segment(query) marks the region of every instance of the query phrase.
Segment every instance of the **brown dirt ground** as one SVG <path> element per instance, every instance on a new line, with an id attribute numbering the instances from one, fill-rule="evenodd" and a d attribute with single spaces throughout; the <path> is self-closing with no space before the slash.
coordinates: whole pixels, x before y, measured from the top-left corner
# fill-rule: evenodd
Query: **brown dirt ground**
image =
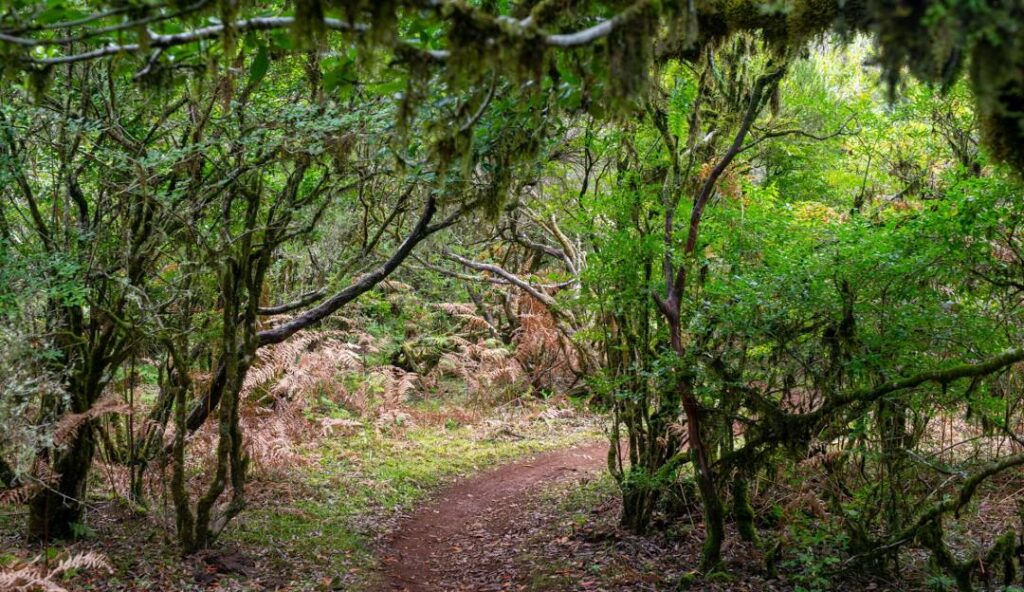
<path id="1" fill-rule="evenodd" d="M 554 483 L 599 472 L 607 463 L 607 443 L 595 443 L 581 447 L 544 453 L 490 470 L 460 482 L 443 492 L 400 522 L 385 546 L 382 573 L 382 591 L 429 592 L 439 590 L 505 590 L 516 580 L 514 558 L 501 544 L 515 528 L 521 516 L 520 506 L 528 504 L 534 494 Z"/>

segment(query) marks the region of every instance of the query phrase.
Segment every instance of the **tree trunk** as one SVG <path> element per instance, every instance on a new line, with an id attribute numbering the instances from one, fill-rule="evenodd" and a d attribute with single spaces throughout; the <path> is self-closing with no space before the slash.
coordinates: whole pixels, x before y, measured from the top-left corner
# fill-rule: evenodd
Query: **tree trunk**
<path id="1" fill-rule="evenodd" d="M 659 499 L 661 490 L 659 485 L 650 483 L 648 479 L 643 476 L 638 480 L 635 470 L 622 485 L 622 512 L 620 521 L 623 527 L 639 535 L 644 535 L 648 533 L 654 508 Z"/>
<path id="2" fill-rule="evenodd" d="M 738 531 L 742 539 L 749 542 L 754 542 L 757 538 L 757 531 L 754 523 L 755 515 L 753 508 L 749 500 L 748 484 L 745 477 L 739 474 L 734 477 L 732 488 L 733 516 L 736 523 Z"/>
<path id="3" fill-rule="evenodd" d="M 16 472 L 7 461 L 0 457 L 0 486 L 5 487 L 16 487 L 18 484 L 18 478 Z"/>
<path id="4" fill-rule="evenodd" d="M 694 393 L 693 376 L 688 373 L 681 378 L 679 389 L 681 393 L 682 404 L 687 421 L 687 428 L 690 450 L 695 470 L 696 481 L 703 501 L 706 537 L 702 551 L 701 569 L 706 572 L 715 571 L 721 565 L 721 548 L 725 538 L 723 505 L 716 486 L 716 480 L 702 433 L 702 420 L 698 402 Z M 673 337 L 674 347 L 677 343 L 677 339 Z"/>
<path id="5" fill-rule="evenodd" d="M 67 388 L 70 393 L 70 409 L 60 397 L 49 398 L 43 402 L 44 413 L 42 421 L 55 421 L 66 414 L 80 414 L 81 423 L 66 442 L 56 442 L 49 451 L 49 467 L 57 482 L 48 483 L 45 475 L 40 476 L 45 484 L 29 501 L 28 538 L 39 541 L 67 538 L 74 534 L 74 527 L 82 524 L 88 475 L 96 447 L 93 419 L 85 415 L 92 407 L 106 386 L 102 377 L 109 364 L 98 363 L 104 350 L 102 339 L 100 346 L 84 359 L 92 361 L 92 365 L 83 369 L 68 382 Z"/>
<path id="6" fill-rule="evenodd" d="M 74 534 L 74 526 L 82 523 L 85 506 L 84 502 L 89 468 L 91 464 L 95 446 L 92 422 L 88 420 L 80 429 L 77 435 L 69 444 L 67 449 L 57 453 L 53 465 L 53 470 L 60 476 L 57 482 L 42 489 L 30 500 L 29 507 L 28 535 L 30 539 L 40 541 L 68 538 Z"/>

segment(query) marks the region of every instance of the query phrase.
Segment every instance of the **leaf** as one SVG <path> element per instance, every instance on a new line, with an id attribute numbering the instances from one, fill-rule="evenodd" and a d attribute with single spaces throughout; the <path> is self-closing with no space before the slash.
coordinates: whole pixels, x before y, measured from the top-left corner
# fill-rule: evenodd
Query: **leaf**
<path id="1" fill-rule="evenodd" d="M 327 92 L 332 93 L 337 92 L 340 98 L 345 98 L 351 89 L 351 82 L 353 75 L 354 60 L 350 57 L 342 57 L 340 58 L 329 58 L 323 61 L 322 66 L 324 72 L 323 79 L 324 88 Z"/>
<path id="2" fill-rule="evenodd" d="M 249 84 L 257 84 L 266 74 L 269 68 L 269 53 L 266 45 L 260 42 L 257 53 L 250 66 L 249 77 Z"/>

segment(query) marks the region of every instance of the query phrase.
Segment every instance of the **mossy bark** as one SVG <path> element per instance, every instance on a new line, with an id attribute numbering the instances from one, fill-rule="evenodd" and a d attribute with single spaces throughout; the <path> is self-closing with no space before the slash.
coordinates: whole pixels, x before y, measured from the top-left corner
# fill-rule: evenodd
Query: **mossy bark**
<path id="1" fill-rule="evenodd" d="M 722 566 L 721 551 L 725 537 L 723 505 L 714 484 L 713 476 L 700 476 L 698 480 L 698 487 L 701 493 L 704 511 L 705 533 L 706 537 L 702 548 L 701 561 L 701 570 L 706 573 L 718 571 Z"/>
<path id="2" fill-rule="evenodd" d="M 83 524 L 87 481 L 96 446 L 93 421 L 87 417 L 68 442 L 55 446 L 49 452 L 50 468 L 58 477 L 55 483 L 47 484 L 36 493 L 29 502 L 28 527 L 28 538 L 40 541 L 68 538 L 74 535 L 74 526 Z M 108 366 L 98 363 L 83 367 L 68 384 L 70 395 L 70 408 L 66 409 L 63 401 L 53 396 L 44 401 L 45 417 L 42 421 L 52 421 L 66 413 L 86 414 L 95 403 L 104 387 L 103 373 Z M 97 348 L 96 355 L 89 357 L 88 361 L 93 362 L 105 350 Z"/>
<path id="3" fill-rule="evenodd" d="M 623 485 L 621 522 L 622 526 L 639 535 L 643 535 L 649 532 L 654 509 L 660 497 L 660 490 L 656 487 L 634 483 Z"/>
<path id="4" fill-rule="evenodd" d="M 64 451 L 58 452 L 53 463 L 53 471 L 60 475 L 57 483 L 44 487 L 29 502 L 28 537 L 33 540 L 44 541 L 69 538 L 74 535 L 74 526 L 82 524 L 84 516 L 87 478 L 95 447 L 94 437 L 91 422 L 87 422 Z"/>
<path id="5" fill-rule="evenodd" d="M 971 575 L 976 563 L 970 560 L 966 561 L 960 561 L 949 551 L 943 539 L 943 532 L 941 520 L 937 518 L 923 526 L 918 533 L 918 538 L 922 545 L 929 549 L 932 553 L 931 561 L 953 578 L 959 592 L 973 592 L 973 587 Z"/>
<path id="6" fill-rule="evenodd" d="M 749 542 L 754 542 L 757 538 L 757 533 L 755 525 L 755 513 L 749 499 L 748 482 L 742 475 L 738 475 L 733 479 L 732 490 L 732 494 L 733 516 L 739 533 L 742 539 Z"/>

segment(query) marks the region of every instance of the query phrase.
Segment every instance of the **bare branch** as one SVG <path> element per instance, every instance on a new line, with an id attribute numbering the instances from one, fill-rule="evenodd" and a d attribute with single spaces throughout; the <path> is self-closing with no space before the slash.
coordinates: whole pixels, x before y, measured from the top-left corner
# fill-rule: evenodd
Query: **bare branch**
<path id="1" fill-rule="evenodd" d="M 86 52 L 48 58 L 25 58 L 26 62 L 34 65 L 49 66 L 73 63 L 126 53 L 137 53 L 144 48 L 138 42 L 128 44 L 111 44 Z M 223 24 L 216 24 L 190 31 L 166 35 L 150 33 L 147 47 L 154 49 L 164 49 L 221 36 L 228 27 Z M 230 29 L 239 32 L 271 30 L 292 27 L 295 23 L 295 17 L 256 17 L 237 21 L 230 24 Z M 328 30 L 363 33 L 369 30 L 369 25 L 353 24 L 335 18 L 325 18 L 322 23 Z M 0 41 L 27 47 L 47 46 L 48 41 L 0 34 Z"/>
<path id="2" fill-rule="evenodd" d="M 303 295 L 294 301 L 287 303 L 269 307 L 261 307 L 257 309 L 257 313 L 263 316 L 267 316 L 287 313 L 311 305 L 326 296 L 327 292 L 326 288 L 322 288 Z"/>
<path id="3" fill-rule="evenodd" d="M 555 299 L 527 281 L 498 266 L 471 260 L 445 250 L 443 256 L 468 268 L 496 275 L 525 292 L 548 308 L 552 313 L 572 320 L 572 315 L 568 311 L 562 310 Z"/>

